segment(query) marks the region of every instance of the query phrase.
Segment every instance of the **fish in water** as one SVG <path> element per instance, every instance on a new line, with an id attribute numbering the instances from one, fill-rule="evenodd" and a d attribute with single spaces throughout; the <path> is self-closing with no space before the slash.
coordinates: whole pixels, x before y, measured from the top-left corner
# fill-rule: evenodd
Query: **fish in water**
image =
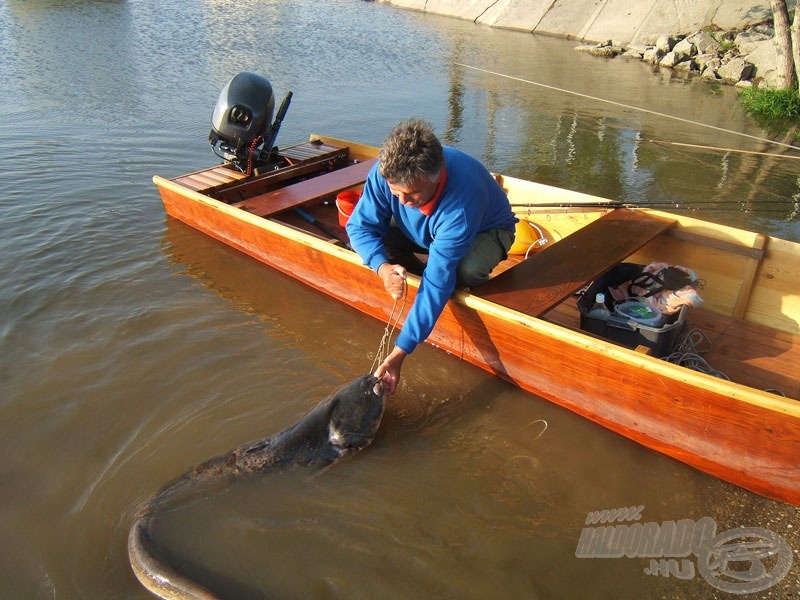
<path id="1" fill-rule="evenodd" d="M 139 580 L 148 590 L 164 599 L 212 599 L 217 597 L 209 590 L 179 572 L 157 556 L 152 547 L 150 529 L 152 518 L 158 507 L 180 490 L 197 483 L 227 476 L 278 471 L 291 467 L 323 468 L 332 464 L 343 457 L 369 445 L 377 432 L 384 409 L 384 391 L 382 381 L 367 373 L 345 385 L 321 402 L 298 422 L 286 429 L 269 437 L 251 442 L 222 455 L 209 460 L 191 469 L 162 487 L 139 510 L 128 537 L 128 551 L 132 569 Z"/>

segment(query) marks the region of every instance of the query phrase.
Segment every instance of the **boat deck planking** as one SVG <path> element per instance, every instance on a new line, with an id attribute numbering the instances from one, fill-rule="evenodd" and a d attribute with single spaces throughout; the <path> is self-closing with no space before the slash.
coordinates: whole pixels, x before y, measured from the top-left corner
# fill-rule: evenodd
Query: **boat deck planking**
<path id="1" fill-rule="evenodd" d="M 227 166 L 221 165 L 219 166 L 205 169 L 194 172 L 174 179 L 174 181 L 195 191 L 204 192 L 210 189 L 220 186 L 230 184 L 246 179 L 246 175 Z"/>

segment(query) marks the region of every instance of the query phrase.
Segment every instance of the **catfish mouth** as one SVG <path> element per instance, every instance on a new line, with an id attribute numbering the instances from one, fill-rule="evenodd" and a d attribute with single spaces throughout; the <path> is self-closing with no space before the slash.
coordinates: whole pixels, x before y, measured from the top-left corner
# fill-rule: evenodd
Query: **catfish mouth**
<path id="1" fill-rule="evenodd" d="M 329 434 L 329 442 L 343 454 L 363 449 L 371 444 L 378 429 L 377 421 L 369 431 L 355 432 L 344 432 L 331 430 Z"/>
<path id="2" fill-rule="evenodd" d="M 358 424 L 352 423 L 345 429 L 339 429 L 331 421 L 328 431 L 328 441 L 343 454 L 363 449 L 371 444 L 378 430 L 382 418 L 384 406 L 384 394 L 385 386 L 384 381 L 371 375 L 365 382 L 368 388 L 362 388 L 364 395 L 367 391 L 375 397 L 370 400 L 372 407 L 362 418 L 362 422 Z"/>
<path id="3" fill-rule="evenodd" d="M 330 436 L 330 441 L 332 445 L 339 449 L 340 452 L 345 453 L 361 450 L 371 444 L 373 436 L 366 434 L 342 434 L 338 432 Z"/>

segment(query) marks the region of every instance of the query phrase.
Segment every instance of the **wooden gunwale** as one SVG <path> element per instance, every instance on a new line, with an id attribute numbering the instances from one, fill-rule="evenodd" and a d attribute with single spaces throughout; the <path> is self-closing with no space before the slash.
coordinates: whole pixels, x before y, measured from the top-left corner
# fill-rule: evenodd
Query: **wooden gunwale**
<path id="1" fill-rule="evenodd" d="M 717 477 L 773 499 L 800 506 L 800 403 L 673 365 L 499 305 L 460 290 L 452 297 L 428 341 L 523 388 L 577 413 L 650 448 L 673 457 Z M 155 177 L 167 213 L 226 243 L 383 322 L 388 318 L 390 307 L 383 288 L 354 253 L 268 219 L 260 218 L 160 177 Z M 409 275 L 409 301 L 414 299 L 420 279 Z"/>

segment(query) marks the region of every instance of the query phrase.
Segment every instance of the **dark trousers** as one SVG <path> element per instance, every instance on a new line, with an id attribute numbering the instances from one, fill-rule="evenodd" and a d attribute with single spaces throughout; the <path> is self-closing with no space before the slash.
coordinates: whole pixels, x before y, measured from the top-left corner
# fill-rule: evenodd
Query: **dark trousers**
<path id="1" fill-rule="evenodd" d="M 487 281 L 491 272 L 498 263 L 507 257 L 507 253 L 514 240 L 514 233 L 503 229 L 491 229 L 480 233 L 476 236 L 467 254 L 458 265 L 457 274 L 457 286 L 476 287 Z M 403 265 L 409 272 L 421 275 L 425 267 L 425 263 L 417 255 L 428 255 L 428 250 L 417 245 L 403 234 L 398 227 L 392 226 L 383 240 L 390 262 Z"/>

